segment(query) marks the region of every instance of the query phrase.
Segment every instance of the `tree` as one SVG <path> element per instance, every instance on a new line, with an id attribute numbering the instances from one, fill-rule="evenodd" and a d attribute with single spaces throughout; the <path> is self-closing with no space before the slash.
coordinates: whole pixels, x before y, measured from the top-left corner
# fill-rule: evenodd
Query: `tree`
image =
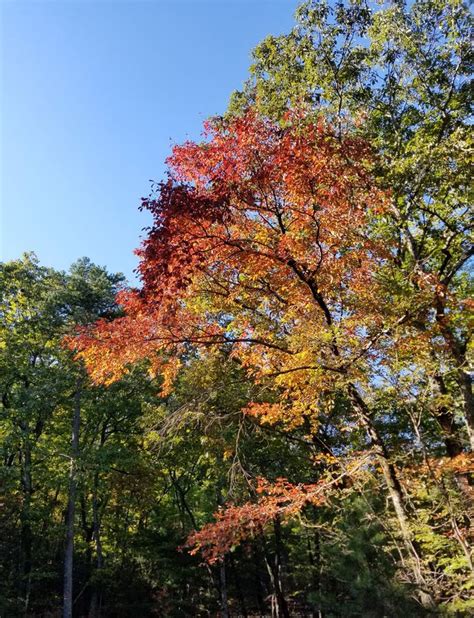
<path id="1" fill-rule="evenodd" d="M 86 257 L 72 265 L 67 282 L 67 286 L 60 298 L 65 320 L 65 327 L 70 329 L 78 325 L 86 325 L 103 316 L 113 317 L 117 310 L 114 297 L 125 280 L 121 274 L 115 275 L 108 274 L 105 270 L 92 264 Z M 69 490 L 66 524 L 67 524 L 64 569 L 63 618 L 72 618 L 73 610 L 73 578 L 74 532 L 76 499 L 77 487 L 77 469 L 80 450 L 81 403 L 83 396 L 84 384 L 86 377 L 78 365 L 73 396 L 74 401 L 73 410 L 71 441 Z M 102 568 L 102 556 L 97 511 L 94 514 L 96 547 L 98 555 L 98 567 Z M 97 495 L 93 498 L 97 503 Z M 90 612 L 94 616 L 95 610 Z"/>
<path id="2" fill-rule="evenodd" d="M 353 0 L 333 2 L 310 0 L 298 7 L 295 27 L 289 34 L 265 39 L 254 51 L 250 77 L 243 91 L 234 93 L 229 111 L 237 114 L 254 102 L 262 114 L 282 120 L 287 110 L 296 104 L 303 104 L 309 113 L 329 115 L 341 133 L 351 128 L 369 141 L 377 156 L 374 173 L 378 186 L 388 192 L 389 203 L 383 223 L 388 240 L 395 250 L 391 278 L 398 283 L 399 293 L 394 299 L 409 306 L 422 300 L 424 311 L 414 312 L 407 322 L 413 332 L 410 356 L 420 351 L 416 341 L 422 341 L 431 348 L 429 365 L 424 380 L 432 395 L 431 410 L 443 430 L 447 450 L 455 457 L 462 449 L 464 439 L 458 425 L 457 402 L 462 402 L 462 418 L 466 426 L 472 451 L 474 447 L 474 404 L 469 366 L 469 298 L 473 294 L 464 271 L 473 255 L 470 168 L 471 164 L 472 16 L 467 4 L 457 0 L 419 0 L 412 3 L 397 1 L 374 7 L 365 1 Z"/>
<path id="3" fill-rule="evenodd" d="M 25 254 L 22 259 L 2 265 L 0 272 L 0 318 L 1 322 L 0 343 L 1 391 L 4 432 L 3 453 L 5 485 L 20 502 L 20 528 L 19 541 L 20 553 L 19 568 L 13 571 L 19 584 L 18 594 L 21 614 L 29 611 L 34 566 L 33 543 L 34 462 L 38 444 L 48 422 L 56 408 L 63 402 L 64 390 L 68 388 L 68 378 L 57 363 L 55 353 L 58 349 L 60 335 L 58 331 L 62 321 L 60 309 L 55 297 L 64 284 L 64 277 L 51 269 L 40 267 L 34 254 Z"/>
<path id="4" fill-rule="evenodd" d="M 72 613 L 72 571 L 74 547 L 75 503 L 81 403 L 87 390 L 87 380 L 83 369 L 72 361 L 71 353 L 64 348 L 61 338 L 77 324 L 85 324 L 93 321 L 105 313 L 112 315 L 116 307 L 114 298 L 124 278 L 120 275 L 110 275 L 86 259 L 78 261 L 68 274 L 41 267 L 33 254 L 25 254 L 22 259 L 2 264 L 0 271 L 0 335 L 1 347 L 0 352 L 2 409 L 3 463 L 2 477 L 5 481 L 7 504 L 16 494 L 20 502 L 20 568 L 11 570 L 18 585 L 19 606 L 14 606 L 12 611 L 28 614 L 33 590 L 37 594 L 40 565 L 37 528 L 42 518 L 49 520 L 54 507 L 49 496 L 42 502 L 40 487 L 55 488 L 59 475 L 45 464 L 44 434 L 50 435 L 57 417 L 70 412 L 73 418 L 72 453 L 59 455 L 58 468 L 62 469 L 64 457 L 70 457 L 70 472 L 69 495 L 66 522 L 67 532 L 65 578 L 67 616 Z M 52 451 L 49 458 L 56 459 L 59 453 Z"/>
<path id="5" fill-rule="evenodd" d="M 283 126 L 258 117 L 252 109 L 247 114 L 230 120 L 207 123 L 208 141 L 175 147 L 170 160 L 170 180 L 159 186 L 157 198 L 144 200 L 156 220 L 139 254 L 143 289 L 119 297 L 127 315 L 111 322 L 101 321 L 73 342 L 95 379 L 113 381 L 136 359 L 148 357 L 152 371 L 161 370 L 169 383 L 189 345 L 201 351 L 224 345 L 248 369 L 250 376 L 277 394 L 273 401 L 255 401 L 246 411 L 267 423 L 282 422 L 288 430 L 306 424 L 310 437 L 316 434 L 323 415 L 330 415 L 342 401 L 347 410 L 336 429 L 340 432 L 362 427 L 367 432 L 368 446 L 379 462 L 421 597 L 428 605 L 432 603 L 411 528 L 409 507 L 379 419 L 380 381 L 406 371 L 401 363 L 412 334 L 404 326 L 428 309 L 432 297 L 421 292 L 409 308 L 404 302 L 394 302 L 398 290 L 387 280 L 398 248 L 376 226 L 389 207 L 388 197 L 376 187 L 368 169 L 372 166 L 370 149 L 361 138 L 344 136 L 323 121 L 289 113 Z M 419 361 L 414 354 L 409 362 Z"/>

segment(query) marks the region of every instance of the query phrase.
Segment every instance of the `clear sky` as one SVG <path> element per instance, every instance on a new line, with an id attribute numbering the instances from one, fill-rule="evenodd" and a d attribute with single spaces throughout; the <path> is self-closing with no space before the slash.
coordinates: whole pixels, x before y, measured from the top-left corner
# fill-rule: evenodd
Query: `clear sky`
<path id="1" fill-rule="evenodd" d="M 232 90 L 239 88 L 247 76 L 251 49 L 267 35 L 284 33 L 292 27 L 297 0 L 158 0 L 138 1 L 68 0 L 44 1 L 0 0 L 1 24 L 1 120 L 0 199 L 1 215 L 0 260 L 17 259 L 23 251 L 35 251 L 42 264 L 65 270 L 77 258 L 85 255 L 112 271 L 123 271 L 130 279 L 137 262 L 132 250 L 138 246 L 141 229 L 149 223 L 148 215 L 138 212 L 140 197 L 149 194 L 149 179 L 160 180 L 171 143 L 199 136 L 202 121 L 209 115 L 223 113 Z"/>

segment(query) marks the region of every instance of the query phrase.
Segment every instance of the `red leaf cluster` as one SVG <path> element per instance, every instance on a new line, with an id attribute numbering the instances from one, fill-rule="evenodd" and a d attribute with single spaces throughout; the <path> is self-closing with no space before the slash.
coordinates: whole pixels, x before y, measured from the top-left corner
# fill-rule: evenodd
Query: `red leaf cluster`
<path id="1" fill-rule="evenodd" d="M 267 526 L 277 518 L 284 522 L 298 515 L 307 504 L 319 505 L 324 503 L 323 486 L 319 484 L 305 484 L 293 485 L 285 479 L 281 478 L 274 483 L 270 483 L 264 479 L 258 479 L 257 491 L 259 499 L 255 502 L 249 502 L 240 506 L 228 505 L 215 514 L 215 522 L 208 524 L 198 531 L 190 535 L 188 539 L 188 547 L 192 547 L 190 554 L 201 553 L 207 562 L 214 563 L 220 559 L 233 548 L 245 540 L 262 534 Z"/>

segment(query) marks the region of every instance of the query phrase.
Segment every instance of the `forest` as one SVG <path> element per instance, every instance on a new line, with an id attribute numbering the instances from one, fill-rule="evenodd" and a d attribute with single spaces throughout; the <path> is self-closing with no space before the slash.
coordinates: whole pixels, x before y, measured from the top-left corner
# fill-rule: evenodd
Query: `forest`
<path id="1" fill-rule="evenodd" d="M 395 0 L 376 4 L 362 0 L 307 0 L 296 11 L 294 28 L 285 35 L 267 37 L 253 51 L 247 82 L 230 96 L 229 108 L 204 123 L 202 139 L 172 146 L 165 174 L 137 204 L 153 218 L 138 249 L 138 283 L 131 287 L 123 276 L 82 257 L 65 272 L 41 264 L 33 252 L 0 264 L 0 617 L 256 617 L 381 618 L 473 615 L 474 401 L 472 390 L 472 110 L 473 19 L 468 4 L 458 0 Z"/>

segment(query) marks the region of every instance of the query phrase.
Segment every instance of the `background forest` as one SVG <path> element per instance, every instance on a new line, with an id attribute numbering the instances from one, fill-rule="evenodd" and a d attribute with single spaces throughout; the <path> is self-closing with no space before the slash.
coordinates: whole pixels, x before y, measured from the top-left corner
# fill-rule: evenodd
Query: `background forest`
<path id="1" fill-rule="evenodd" d="M 374 3 L 357 0 L 330 3 L 310 0 L 298 8 L 294 29 L 286 35 L 266 38 L 254 51 L 248 82 L 232 95 L 228 109 L 205 124 L 204 140 L 175 146 L 168 160 L 168 174 L 141 203 L 154 220 L 139 251 L 139 288 L 131 288 L 122 276 L 81 258 L 66 273 L 40 265 L 33 252 L 0 265 L 0 616 L 124 617 L 129 616 L 318 616 L 323 618 L 422 616 L 469 616 L 474 614 L 472 545 L 474 416 L 470 337 L 472 322 L 472 182 L 472 18 L 468 5 L 457 0 Z"/>

